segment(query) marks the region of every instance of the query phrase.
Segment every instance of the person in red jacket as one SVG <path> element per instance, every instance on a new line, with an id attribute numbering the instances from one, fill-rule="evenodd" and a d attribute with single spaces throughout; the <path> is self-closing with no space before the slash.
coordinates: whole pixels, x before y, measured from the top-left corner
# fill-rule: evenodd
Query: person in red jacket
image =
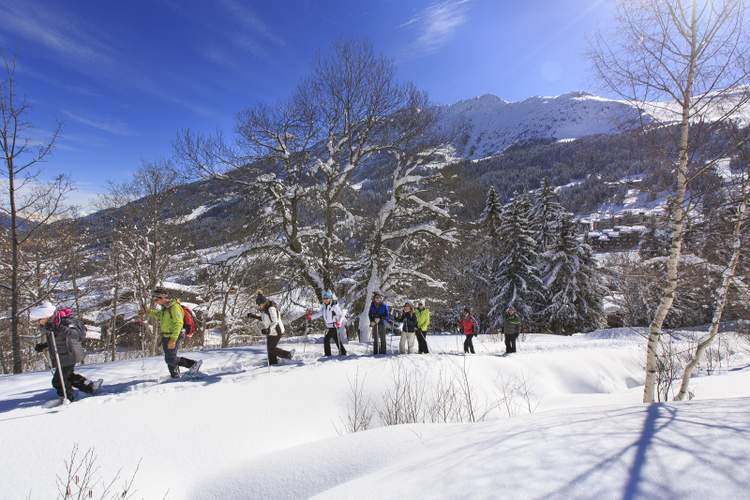
<path id="1" fill-rule="evenodd" d="M 478 332 L 478 323 L 471 313 L 470 309 L 466 307 L 463 312 L 461 318 L 457 321 L 459 331 L 465 335 L 464 350 L 465 353 L 470 353 L 474 354 L 475 352 L 473 344 L 473 338 Z"/>

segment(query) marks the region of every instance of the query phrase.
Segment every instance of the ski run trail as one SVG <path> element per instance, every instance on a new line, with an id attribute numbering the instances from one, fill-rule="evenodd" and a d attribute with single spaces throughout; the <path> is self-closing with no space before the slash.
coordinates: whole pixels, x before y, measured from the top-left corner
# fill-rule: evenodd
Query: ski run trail
<path id="1" fill-rule="evenodd" d="M 105 379 L 101 392 L 55 410 L 42 408 L 54 396 L 48 371 L 0 377 L 0 499 L 57 499 L 58 483 L 73 448 L 95 450 L 100 481 L 129 479 L 138 466 L 132 499 L 276 499 L 287 498 L 390 499 L 488 498 L 509 499 L 575 498 L 598 499 L 750 499 L 750 345 L 736 333 L 721 333 L 723 356 L 709 375 L 704 371 L 692 380 L 693 401 L 641 405 L 645 340 L 643 330 L 617 329 L 570 337 L 527 335 L 519 341 L 519 353 L 503 357 L 504 346 L 495 335 L 475 338 L 476 355 L 462 355 L 462 335 L 429 335 L 431 354 L 370 357 L 370 346 L 349 342 L 347 358 L 323 358 L 321 337 L 284 339 L 282 346 L 297 350 L 297 361 L 267 368 L 264 345 L 184 353 L 188 357 L 203 360 L 202 377 L 165 383 L 166 368 L 161 357 L 82 366 L 78 371 L 90 379 Z M 410 396 L 421 395 L 418 423 L 387 426 L 386 396 L 398 394 L 399 384 Z M 352 407 L 353 388 L 359 388 L 372 413 L 368 431 L 351 433 L 345 423 Z M 452 405 L 449 399 L 436 399 L 450 384 L 465 409 L 467 389 L 478 423 L 435 416 Z M 685 351 L 702 334 L 683 332 L 675 348 Z"/>

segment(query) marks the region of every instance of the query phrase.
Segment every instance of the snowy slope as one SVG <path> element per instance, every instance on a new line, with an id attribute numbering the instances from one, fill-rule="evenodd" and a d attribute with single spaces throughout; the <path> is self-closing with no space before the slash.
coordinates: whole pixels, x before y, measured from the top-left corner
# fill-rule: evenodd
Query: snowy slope
<path id="1" fill-rule="evenodd" d="M 380 491 L 367 482 L 386 474 L 407 474 L 422 471 L 407 488 L 433 483 L 444 490 L 431 489 L 432 497 L 493 496 L 500 482 L 496 451 L 506 458 L 515 449 L 514 464 L 523 469 L 541 465 L 547 471 L 572 463 L 554 474 L 555 481 L 528 487 L 551 488 L 582 473 L 596 459 L 638 438 L 634 430 L 644 423 L 643 407 L 634 407 L 641 396 L 643 339 L 640 333 L 625 329 L 569 338 L 531 335 L 519 345 L 521 352 L 510 357 L 499 356 L 503 345 L 490 335 L 477 339 L 477 356 L 458 355 L 461 338 L 450 335 L 429 337 L 433 354 L 426 356 L 363 357 L 370 347 L 352 343 L 347 347 L 355 356 L 321 360 L 322 345 L 291 338 L 285 345 L 297 348 L 300 362 L 266 369 L 264 349 L 257 347 L 198 352 L 188 355 L 204 360 L 202 379 L 159 384 L 166 371 L 161 358 L 83 366 L 80 371 L 88 377 L 107 379 L 101 396 L 87 397 L 59 411 L 42 410 L 41 403 L 52 397 L 48 372 L 0 378 L 0 442 L 5 450 L 21 450 L 0 459 L 3 478 L 0 498 L 52 498 L 55 491 L 55 479 L 75 443 L 83 450 L 95 447 L 102 479 L 112 478 L 119 469 L 127 477 L 141 460 L 136 482 L 137 498 L 240 498 L 300 498 L 341 485 L 329 494 L 352 498 L 350 488 L 369 487 L 360 494 L 382 493 L 381 498 L 396 497 L 398 483 Z M 393 388 L 394 374 L 409 373 L 428 396 L 443 375 L 466 376 L 478 408 L 486 409 L 488 423 L 465 426 L 451 424 L 395 427 L 340 438 L 350 401 L 350 382 L 355 377 L 364 382 L 364 394 L 377 406 Z M 738 354 L 730 363 L 741 369 L 722 371 L 720 376 L 697 378 L 694 388 L 698 398 L 750 396 L 749 357 Z M 507 407 L 497 402 L 505 382 L 526 380 L 533 416 L 528 418 L 527 401 L 518 401 L 509 420 Z M 434 478 L 441 473 L 459 483 L 476 484 L 480 489 L 462 495 Z M 617 466 L 614 482 L 618 484 L 633 457 L 630 446 Z M 532 439 L 543 428 L 554 446 L 552 455 Z M 419 445 L 423 439 L 446 445 L 440 453 Z M 714 437 L 724 450 L 731 450 L 719 428 Z M 364 465 L 348 459 L 367 452 L 371 458 Z M 462 470 L 460 464 L 475 455 L 477 466 Z M 747 431 L 737 432 L 737 446 L 747 445 Z M 586 496 L 585 490 L 573 489 L 567 497 Z M 603 424 L 619 415 L 623 422 Z M 413 488 L 405 498 L 420 497 Z M 596 453 L 584 459 L 583 449 Z"/>
<path id="2" fill-rule="evenodd" d="M 621 101 L 605 99 L 582 92 L 574 92 L 555 97 L 533 97 L 517 102 L 508 102 L 489 94 L 441 108 L 442 125 L 447 129 L 466 124 L 467 139 L 460 152 L 465 158 L 482 158 L 499 153 L 512 144 L 529 140 L 550 138 L 561 139 L 572 139 L 590 135 L 615 133 L 633 127 L 639 113 L 631 106 Z"/>
<path id="3" fill-rule="evenodd" d="M 449 425 L 412 425 L 384 428 L 307 445 L 261 457 L 213 479 L 190 496 L 196 499 L 274 498 L 367 499 L 503 498 L 516 499 L 624 499 L 647 498 L 670 499 L 747 498 L 750 437 L 750 397 L 685 403 L 588 408 L 523 417 L 510 421 Z"/>

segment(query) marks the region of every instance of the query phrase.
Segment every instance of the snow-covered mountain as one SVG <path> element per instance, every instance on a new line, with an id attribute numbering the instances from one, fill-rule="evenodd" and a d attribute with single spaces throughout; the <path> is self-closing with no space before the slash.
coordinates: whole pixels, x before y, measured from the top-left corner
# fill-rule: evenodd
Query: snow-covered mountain
<path id="1" fill-rule="evenodd" d="M 616 133 L 631 128 L 637 124 L 639 114 L 636 108 L 624 102 L 595 96 L 584 92 L 574 92 L 555 97 L 533 97 L 517 102 L 509 102 L 490 94 L 462 101 L 440 108 L 442 127 L 461 130 L 457 144 L 460 156 L 475 159 L 498 154 L 512 144 L 537 139 L 573 139 L 591 135 Z"/>
<path id="2" fill-rule="evenodd" d="M 458 155 L 465 158 L 476 159 L 498 154 L 513 144 L 542 139 L 569 140 L 599 134 L 612 134 L 622 132 L 640 125 L 640 113 L 638 107 L 626 101 L 606 98 L 583 92 L 572 92 L 554 97 L 532 97 L 516 102 L 508 102 L 494 95 L 488 94 L 440 107 L 441 125 L 446 131 L 459 131 L 456 143 Z M 710 122 L 718 120 L 730 113 L 744 125 L 750 124 L 750 106 L 743 104 L 747 90 L 743 87 L 738 87 L 731 92 L 722 91 L 722 97 L 703 109 L 699 105 L 693 120 Z M 681 112 L 677 104 L 655 101 L 642 103 L 644 121 L 665 124 L 679 121 Z"/>

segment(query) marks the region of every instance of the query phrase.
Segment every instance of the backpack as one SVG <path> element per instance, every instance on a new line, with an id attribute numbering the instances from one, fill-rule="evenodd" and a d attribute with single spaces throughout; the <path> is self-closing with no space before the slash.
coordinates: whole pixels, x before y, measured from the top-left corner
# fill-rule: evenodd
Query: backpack
<path id="1" fill-rule="evenodd" d="M 183 327 L 187 338 L 191 338 L 197 329 L 197 319 L 195 315 L 191 309 L 181 304 L 180 305 L 183 310 Z"/>
<path id="2" fill-rule="evenodd" d="M 197 325 L 198 321 L 196 316 L 192 310 L 178 301 L 177 302 L 183 310 L 183 328 L 185 332 L 185 336 L 188 338 L 191 338 L 197 329 Z M 171 317 L 171 308 L 167 310 Z"/>

